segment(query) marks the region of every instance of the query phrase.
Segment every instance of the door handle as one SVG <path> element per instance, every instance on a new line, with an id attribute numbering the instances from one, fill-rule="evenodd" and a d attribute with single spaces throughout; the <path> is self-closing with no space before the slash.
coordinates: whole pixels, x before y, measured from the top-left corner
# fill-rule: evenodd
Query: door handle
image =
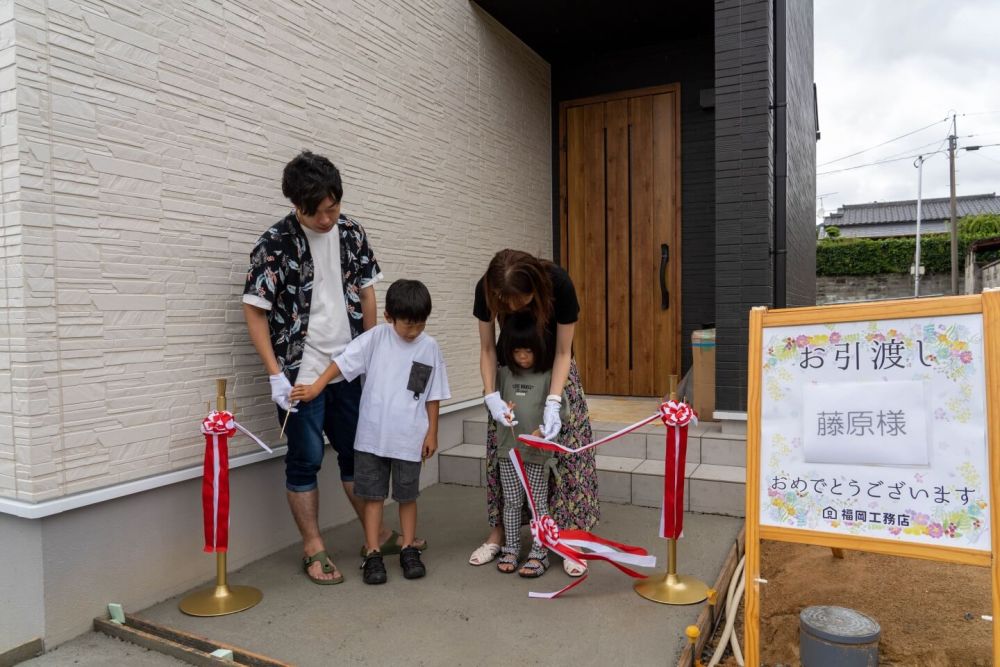
<path id="1" fill-rule="evenodd" d="M 659 280 L 661 296 L 661 309 L 665 310 L 669 308 L 669 293 L 667 288 L 666 275 L 666 270 L 669 259 L 669 248 L 668 244 L 661 244 L 661 248 L 659 274 Z"/>

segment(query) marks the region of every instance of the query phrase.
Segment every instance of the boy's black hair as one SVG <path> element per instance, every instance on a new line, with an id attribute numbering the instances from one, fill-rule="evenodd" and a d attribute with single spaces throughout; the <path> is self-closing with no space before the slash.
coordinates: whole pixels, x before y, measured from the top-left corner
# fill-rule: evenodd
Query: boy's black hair
<path id="1" fill-rule="evenodd" d="M 336 203 L 343 197 L 343 187 L 339 171 L 329 159 L 304 150 L 289 162 L 284 168 L 282 180 L 282 192 L 295 206 L 307 215 L 311 216 L 315 214 L 320 204 L 328 196 Z"/>
<path id="2" fill-rule="evenodd" d="M 506 317 L 503 322 L 500 339 L 501 345 L 498 351 L 504 365 L 514 372 L 521 370 L 514 358 L 514 350 L 523 348 L 532 350 L 534 356 L 534 366 L 531 370 L 538 372 L 543 372 L 551 370 L 555 356 L 547 347 L 543 338 L 539 333 L 536 321 L 532 313 L 525 311 L 518 311 Z"/>
<path id="3" fill-rule="evenodd" d="M 415 322 L 426 322 L 430 315 L 432 308 L 431 296 L 426 286 L 418 280 L 400 279 L 391 284 L 386 294 L 386 312 L 391 319 Z"/>

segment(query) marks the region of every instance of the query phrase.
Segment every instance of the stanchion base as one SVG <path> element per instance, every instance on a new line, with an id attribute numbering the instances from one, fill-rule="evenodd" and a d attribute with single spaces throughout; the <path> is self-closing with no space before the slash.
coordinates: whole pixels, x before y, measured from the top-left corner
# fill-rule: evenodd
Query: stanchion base
<path id="1" fill-rule="evenodd" d="M 656 574 L 634 584 L 634 589 L 640 596 L 655 602 L 674 605 L 684 605 L 695 604 L 708 598 L 708 585 L 695 577 L 666 573 L 661 576 Z"/>
<path id="2" fill-rule="evenodd" d="M 179 607 L 182 612 L 189 615 L 203 617 L 221 616 L 239 612 L 251 608 L 259 603 L 264 596 L 259 589 L 247 586 L 231 586 L 225 585 L 201 590 L 191 594 L 181 601 Z"/>

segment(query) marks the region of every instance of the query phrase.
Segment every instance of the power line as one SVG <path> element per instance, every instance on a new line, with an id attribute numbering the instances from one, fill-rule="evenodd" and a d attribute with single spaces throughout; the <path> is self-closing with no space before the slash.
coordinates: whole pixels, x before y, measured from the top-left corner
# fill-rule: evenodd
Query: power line
<path id="1" fill-rule="evenodd" d="M 891 157 L 871 162 L 824 172 L 817 172 L 817 176 L 825 175 L 849 171 L 857 169 L 900 161 L 908 159 L 914 159 L 923 156 L 928 156 L 945 152 L 941 150 L 936 150 L 927 152 L 896 157 Z M 993 143 L 974 146 L 963 146 L 958 150 L 975 152 L 982 148 L 996 147 L 1000 146 L 1000 143 Z M 930 142 L 933 144 L 938 142 Z"/>
<path id="2" fill-rule="evenodd" d="M 949 138 L 945 137 L 943 140 L 939 141 L 936 140 L 920 146 L 910 148 L 899 152 L 876 158 L 876 160 L 882 160 L 891 159 L 906 155 L 912 155 L 916 152 L 928 147 L 935 146 L 934 152 L 940 151 Z M 961 138 L 966 138 L 973 135 L 966 135 Z"/>
<path id="3" fill-rule="evenodd" d="M 817 176 L 827 175 L 837 173 L 849 171 L 861 168 L 873 166 L 906 160 L 911 160 L 922 156 L 927 156 L 943 152 L 939 150 L 920 154 L 915 154 L 888 159 L 881 160 L 872 162 L 824 172 L 818 172 Z"/>
<path id="4" fill-rule="evenodd" d="M 972 151 L 976 151 L 982 148 L 995 147 L 1000 146 L 1000 143 L 995 143 L 991 144 L 985 144 L 961 147 L 961 150 Z"/>
<path id="5" fill-rule="evenodd" d="M 853 157 L 899 140 L 900 139 L 916 134 L 948 120 L 951 117 L 946 117 L 930 124 L 899 136 L 880 143 L 848 155 L 843 156 L 823 163 L 816 166 L 821 167 Z"/>
<path id="6" fill-rule="evenodd" d="M 977 152 L 973 153 L 981 158 L 997 164 L 1000 164 L 1000 160 L 999 160 L 992 158 L 985 154 Z"/>

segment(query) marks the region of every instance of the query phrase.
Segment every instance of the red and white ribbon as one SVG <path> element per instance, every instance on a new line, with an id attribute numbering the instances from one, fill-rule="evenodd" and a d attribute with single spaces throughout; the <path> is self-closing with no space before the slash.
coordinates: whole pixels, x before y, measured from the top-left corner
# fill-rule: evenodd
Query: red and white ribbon
<path id="1" fill-rule="evenodd" d="M 561 444 L 550 441 L 538 436 L 527 434 L 518 437 L 519 441 L 539 449 L 570 454 L 576 454 L 605 444 L 631 432 L 662 417 L 659 412 L 649 417 L 624 428 L 610 435 L 582 446 L 577 449 L 572 449 Z"/>
<path id="2" fill-rule="evenodd" d="M 661 538 L 677 539 L 683 535 L 684 487 L 688 425 L 697 423 L 697 414 L 688 404 L 672 400 L 660 405 L 659 414 L 666 428 L 666 442 L 663 501 L 661 507 L 659 534 Z"/>
<path id="3" fill-rule="evenodd" d="M 249 436 L 260 446 L 268 452 L 274 452 L 267 445 L 234 420 L 232 413 L 225 411 L 212 411 L 202 422 L 201 430 L 205 437 L 205 450 L 202 492 L 205 544 L 204 552 L 226 552 L 228 548 L 229 514 L 230 499 L 229 490 L 228 439 L 236 434 L 237 429 Z"/>
<path id="4" fill-rule="evenodd" d="M 697 414 L 687 403 L 671 400 L 660 405 L 656 414 L 639 421 L 612 434 L 576 449 L 570 448 L 534 435 L 520 435 L 518 441 L 539 449 L 567 454 L 575 454 L 608 443 L 660 418 L 666 428 L 666 448 L 664 460 L 664 488 L 659 531 L 660 537 L 676 539 L 682 535 L 683 522 L 684 486 L 688 425 L 697 424 Z"/>
<path id="5" fill-rule="evenodd" d="M 625 565 L 643 567 L 655 567 L 656 557 L 649 554 L 644 548 L 620 543 L 605 539 L 586 531 L 573 529 L 569 530 L 560 529 L 550 515 L 539 516 L 534 501 L 531 489 L 520 453 L 516 448 L 512 448 L 509 455 L 519 479 L 525 490 L 532 517 L 530 524 L 532 535 L 538 543 L 574 563 L 581 564 L 586 560 L 604 560 L 631 577 L 642 578 L 646 576 L 631 569 Z M 557 597 L 581 583 L 588 575 L 584 575 L 562 589 L 549 593 L 530 592 L 528 597 L 548 599 Z M 589 550 L 584 553 L 581 548 Z"/>

